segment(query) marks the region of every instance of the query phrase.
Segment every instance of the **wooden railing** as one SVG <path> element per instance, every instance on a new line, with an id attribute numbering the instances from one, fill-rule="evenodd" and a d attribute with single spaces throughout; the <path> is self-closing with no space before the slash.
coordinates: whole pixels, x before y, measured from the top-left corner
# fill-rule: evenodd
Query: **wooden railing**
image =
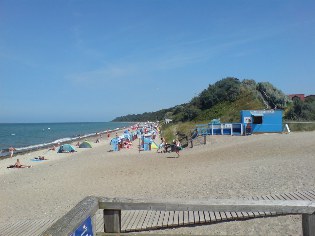
<path id="1" fill-rule="evenodd" d="M 178 211 L 202 211 L 225 212 L 276 212 L 285 215 L 298 214 L 302 214 L 302 221 L 303 235 L 308 236 L 315 235 L 315 202 L 311 201 L 291 200 L 269 200 L 244 200 L 218 199 L 203 201 L 189 201 L 177 199 L 168 201 L 154 200 L 140 200 L 116 198 L 94 197 L 87 197 L 74 207 L 70 212 L 60 219 L 50 228 L 42 234 L 46 236 L 65 235 L 72 235 L 72 233 L 88 216 L 92 217 L 98 209 L 103 209 L 104 221 L 104 233 L 121 233 L 121 210 L 135 210 Z"/>

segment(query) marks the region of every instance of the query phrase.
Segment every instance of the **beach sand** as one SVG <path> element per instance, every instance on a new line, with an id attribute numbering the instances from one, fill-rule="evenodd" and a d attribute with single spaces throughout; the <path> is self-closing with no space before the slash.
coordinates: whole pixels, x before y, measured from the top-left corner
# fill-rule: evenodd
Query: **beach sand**
<path id="1" fill-rule="evenodd" d="M 66 153 L 58 154 L 54 151 L 41 150 L 27 154 L 16 156 L 0 161 L 0 176 L 1 182 L 0 197 L 1 201 L 0 210 L 0 222 L 13 222 L 23 219 L 43 219 L 60 217 L 66 213 L 81 200 L 88 195 L 114 197 L 152 199 L 150 198 L 171 199 L 176 198 L 201 200 L 219 198 L 238 198 L 299 191 L 315 190 L 315 132 L 299 132 L 288 134 L 264 134 L 248 136 L 207 136 L 207 145 L 201 145 L 181 151 L 181 157 L 176 159 L 176 153 L 137 152 L 138 140 L 134 141 L 134 146 L 131 150 L 123 149 L 119 152 L 107 152 L 111 149 L 108 138 L 104 135 L 100 143 L 94 144 L 92 149 L 81 149 L 77 148 L 78 152 L 70 154 Z M 221 223 L 212 225 L 161 230 L 153 232 L 158 234 L 235 235 L 302 235 L 301 215 L 254 219 L 246 221 Z M 14 164 L 18 157 L 22 164 L 34 166 L 28 169 L 7 169 L 7 165 Z M 50 160 L 38 162 L 33 162 L 29 159 L 42 155 Z"/>

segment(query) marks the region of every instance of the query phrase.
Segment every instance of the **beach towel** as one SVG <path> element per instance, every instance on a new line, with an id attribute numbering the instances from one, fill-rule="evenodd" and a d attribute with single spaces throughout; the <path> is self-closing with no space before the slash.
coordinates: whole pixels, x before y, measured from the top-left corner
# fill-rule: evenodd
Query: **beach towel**
<path id="1" fill-rule="evenodd" d="M 31 159 L 31 161 L 36 162 L 47 160 L 48 159 L 43 159 L 33 158 L 35 159 Z"/>

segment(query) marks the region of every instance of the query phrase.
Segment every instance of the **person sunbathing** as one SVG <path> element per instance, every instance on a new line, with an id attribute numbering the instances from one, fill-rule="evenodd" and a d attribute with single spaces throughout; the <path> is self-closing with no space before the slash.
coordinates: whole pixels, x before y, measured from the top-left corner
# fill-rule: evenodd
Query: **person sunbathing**
<path id="1" fill-rule="evenodd" d="M 38 160 L 49 160 L 47 159 L 43 156 L 38 156 L 40 157 L 36 157 L 33 159 Z"/>
<path id="2" fill-rule="evenodd" d="M 14 165 L 7 166 L 9 167 L 6 168 L 29 168 L 33 166 L 29 165 L 31 166 L 23 165 L 21 164 L 18 158 L 16 162 Z"/>

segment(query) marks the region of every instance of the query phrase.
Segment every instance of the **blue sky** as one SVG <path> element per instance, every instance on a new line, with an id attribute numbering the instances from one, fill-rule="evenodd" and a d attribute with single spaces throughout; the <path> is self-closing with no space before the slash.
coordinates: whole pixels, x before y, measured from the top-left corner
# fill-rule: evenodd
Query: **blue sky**
<path id="1" fill-rule="evenodd" d="M 315 1 L 269 0 L 260 1 L 216 0 L 81 0 L 0 0 L 0 122 L 38 122 L 109 121 L 117 116 L 154 111 L 187 102 L 208 86 L 225 77 L 232 76 L 241 79 L 253 79 L 258 82 L 267 81 L 273 84 L 285 93 L 296 93 L 315 94 Z"/>

